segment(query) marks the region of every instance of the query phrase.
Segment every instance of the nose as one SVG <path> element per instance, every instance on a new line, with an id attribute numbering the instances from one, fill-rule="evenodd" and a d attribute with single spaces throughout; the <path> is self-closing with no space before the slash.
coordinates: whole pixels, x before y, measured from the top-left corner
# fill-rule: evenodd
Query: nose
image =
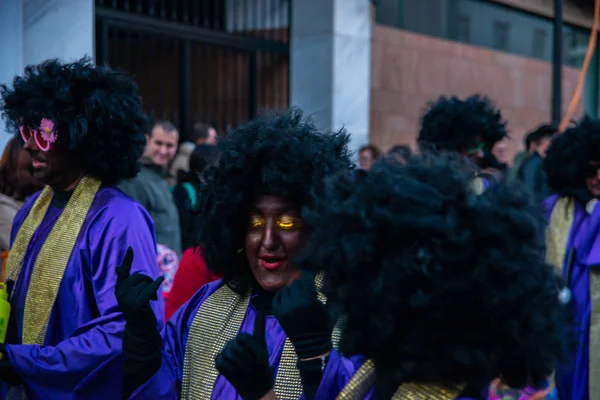
<path id="1" fill-rule="evenodd" d="M 25 141 L 23 148 L 28 151 L 33 152 L 39 151 L 39 146 L 38 148 L 37 144 L 32 134 L 28 139 L 29 140 Z"/>
<path id="2" fill-rule="evenodd" d="M 267 250 L 274 250 L 277 248 L 278 244 L 274 227 L 274 221 L 267 221 L 264 231 L 262 242 L 262 247 Z"/>

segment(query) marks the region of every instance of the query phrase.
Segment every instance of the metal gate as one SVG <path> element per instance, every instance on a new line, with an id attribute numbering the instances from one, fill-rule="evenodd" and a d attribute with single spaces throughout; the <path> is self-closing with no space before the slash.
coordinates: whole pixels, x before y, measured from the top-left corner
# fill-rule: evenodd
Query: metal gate
<path id="1" fill-rule="evenodd" d="M 290 0 L 96 0 L 96 59 L 98 64 L 105 64 L 125 70 L 134 76 L 142 94 L 146 110 L 153 118 L 170 120 L 178 126 L 182 137 L 186 137 L 194 122 L 210 123 L 221 133 L 229 126 L 234 127 L 248 120 L 263 109 L 287 109 L 289 89 L 289 52 Z"/>

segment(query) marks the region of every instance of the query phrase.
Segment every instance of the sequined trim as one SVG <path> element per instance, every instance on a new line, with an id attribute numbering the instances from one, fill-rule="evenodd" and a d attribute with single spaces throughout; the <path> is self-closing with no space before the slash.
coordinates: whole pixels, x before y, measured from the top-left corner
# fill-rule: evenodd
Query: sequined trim
<path id="1" fill-rule="evenodd" d="M 448 385 L 408 383 L 399 386 L 397 390 L 392 397 L 392 400 L 451 400 L 457 398 L 464 389 L 465 385 Z M 372 360 L 367 360 L 356 372 L 351 379 L 339 394 L 336 400 L 361 400 L 365 398 L 369 392 L 375 386 L 376 380 L 376 375 L 375 366 Z"/>
<path id="2" fill-rule="evenodd" d="M 101 183 L 98 179 L 86 176 L 79 183 L 70 199 L 47 238 L 37 256 L 27 291 L 23 320 L 22 339 L 22 344 L 44 344 L 50 314 L 55 301 L 64 272 L 83 224 Z M 32 236 L 41 224 L 50 204 L 53 194 L 50 188 L 46 187 L 35 202 L 33 206 L 18 232 L 8 260 L 8 277 L 16 282 L 19 279 L 24 256 Z"/>
<path id="3" fill-rule="evenodd" d="M 219 374 L 215 367 L 215 358 L 225 345 L 237 335 L 242 326 L 250 299 L 251 293 L 241 296 L 232 291 L 228 286 L 224 285 L 207 298 L 198 310 L 190 328 L 185 351 L 182 384 L 182 399 L 199 400 L 207 400 L 211 398 L 215 383 Z M 296 366 L 297 358 L 294 348 L 290 340 L 286 338 L 276 376 L 274 391 L 280 399 L 298 399 L 302 393 L 300 374 Z M 332 335 L 332 341 L 337 348 L 340 337 L 340 329 L 337 325 Z M 315 279 L 316 287 L 322 288 L 323 273 L 319 273 Z M 325 303 L 325 297 L 319 292 L 319 299 Z"/>
<path id="4" fill-rule="evenodd" d="M 354 374 L 350 380 L 338 395 L 337 400 L 363 400 L 376 383 L 376 376 L 373 360 L 367 360 Z"/>
<path id="5" fill-rule="evenodd" d="M 555 266 L 561 273 L 564 265 L 565 255 L 571 228 L 574 220 L 575 210 L 575 206 L 574 199 L 569 197 L 560 197 L 557 201 L 552 211 L 545 235 L 546 241 L 546 261 L 550 264 Z"/>

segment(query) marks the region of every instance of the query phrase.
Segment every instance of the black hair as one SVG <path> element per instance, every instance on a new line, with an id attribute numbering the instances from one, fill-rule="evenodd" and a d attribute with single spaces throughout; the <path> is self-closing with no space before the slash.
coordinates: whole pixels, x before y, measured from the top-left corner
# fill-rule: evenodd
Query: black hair
<path id="1" fill-rule="evenodd" d="M 10 85 L 0 85 L 0 94 L 2 98 L 0 105 L 8 130 L 16 134 L 20 124 L 37 128 L 42 118 L 51 119 L 57 127 L 58 137 L 56 144 L 65 149 L 67 158 L 84 167 L 85 172 L 109 184 L 115 184 L 121 180 L 135 177 L 140 168 L 139 160 L 146 142 L 144 135 L 147 129 L 148 120 L 142 109 L 142 102 L 137 86 L 127 74 L 105 67 L 95 67 L 88 57 L 72 63 L 62 63 L 55 59 L 46 61 L 38 65 L 27 66 L 23 76 L 16 77 Z"/>
<path id="2" fill-rule="evenodd" d="M 458 98 L 454 96 L 449 98 L 442 96 L 435 101 L 429 104 L 427 109 L 421 118 L 420 129 L 418 139 L 419 146 L 424 150 L 449 151 L 463 152 L 476 145 L 479 140 L 490 150 L 495 143 L 507 136 L 506 124 L 499 109 L 486 97 L 478 95 L 473 95 L 464 100 Z"/>
<path id="3" fill-rule="evenodd" d="M 196 123 L 193 127 L 192 132 L 190 136 L 190 141 L 194 143 L 195 143 L 199 140 L 204 140 L 208 139 L 210 129 L 214 129 L 212 126 L 204 123 Z"/>
<path id="4" fill-rule="evenodd" d="M 381 156 L 381 151 L 377 146 L 370 144 L 369 145 L 365 145 L 361 147 L 360 146 L 359 153 L 361 153 L 365 151 L 370 151 L 372 155 L 373 160 L 378 160 Z"/>
<path id="5" fill-rule="evenodd" d="M 394 156 L 399 158 L 403 160 L 407 160 L 412 156 L 412 152 L 411 148 L 407 145 L 395 145 L 388 150 L 387 155 L 388 156 Z"/>
<path id="6" fill-rule="evenodd" d="M 558 132 L 558 128 L 552 124 L 543 124 L 527 135 L 526 140 L 526 146 L 533 144 L 531 143 L 536 143 L 545 138 L 552 137 Z"/>
<path id="7" fill-rule="evenodd" d="M 198 209 L 202 216 L 199 239 L 205 261 L 212 271 L 224 274 L 224 281 L 238 292 L 245 290 L 254 280 L 246 258 L 238 254 L 239 248 L 243 250 L 249 212 L 257 196 L 266 194 L 277 195 L 302 207 L 311 201 L 312 197 L 322 186 L 324 177 L 341 169 L 352 168 L 351 156 L 348 149 L 349 135 L 343 130 L 336 132 L 320 132 L 311 121 L 303 119 L 301 110 L 293 109 L 286 113 L 260 116 L 239 127 L 218 142 L 219 159 L 215 165 L 209 167 L 205 174 L 206 184 L 201 186 L 198 197 L 201 201 Z"/>
<path id="8" fill-rule="evenodd" d="M 159 127 L 166 132 L 170 133 L 174 132 L 178 133 L 177 127 L 170 121 L 166 120 L 160 120 L 153 122 L 153 123 L 149 132 L 148 131 L 148 136 L 151 136 L 154 129 L 154 128 Z"/>
<path id="9" fill-rule="evenodd" d="M 577 124 L 569 128 L 565 132 L 554 137 L 547 151 L 543 163 L 543 167 L 546 173 L 548 185 L 552 191 L 561 195 L 571 195 L 573 190 L 585 189 L 586 172 L 589 168 L 589 163 L 593 161 L 600 161 L 600 120 L 590 118 L 586 116 Z"/>
<path id="10" fill-rule="evenodd" d="M 558 360 L 567 355 L 570 343 L 570 325 L 565 306 L 559 302 L 560 280 L 552 266 L 544 262 L 544 223 L 540 211 L 531 201 L 526 189 L 519 183 L 500 182 L 478 196 L 470 189 L 472 174 L 470 165 L 458 155 L 437 158 L 428 154 L 411 159 L 405 166 L 390 160 L 377 162 L 370 171 L 353 171 L 341 173 L 327 180 L 322 197 L 303 215 L 311 233 L 298 265 L 309 270 L 327 266 L 324 290 L 333 313 L 343 317 L 340 350 L 345 354 L 360 354 L 375 361 L 376 368 L 396 385 L 403 382 L 448 382 L 484 385 L 501 376 L 509 386 L 522 387 L 528 383 L 539 384 L 551 374 Z"/>
<path id="11" fill-rule="evenodd" d="M 196 146 L 190 156 L 189 163 L 189 171 L 179 170 L 178 173 L 178 182 L 190 182 L 196 184 L 202 183 L 204 171 L 218 159 L 218 149 L 215 145 L 201 144 Z"/>

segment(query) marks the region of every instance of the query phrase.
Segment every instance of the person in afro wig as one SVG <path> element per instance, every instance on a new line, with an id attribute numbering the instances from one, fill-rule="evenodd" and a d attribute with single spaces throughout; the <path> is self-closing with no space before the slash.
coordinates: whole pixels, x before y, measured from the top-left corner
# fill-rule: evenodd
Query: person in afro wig
<path id="1" fill-rule="evenodd" d="M 52 60 L 26 67 L 23 75 L 0 87 L 0 108 L 7 123 L 8 130 L 14 133 L 32 159 L 33 173 L 46 187 L 28 199 L 15 217 L 5 273 L 13 291 L 10 300 L 13 309 L 5 343 L 1 345 L 0 377 L 2 398 L 20 398 L 23 389 L 29 398 L 120 398 L 121 384 L 106 385 L 106 377 L 120 372 L 121 337 L 124 333 L 125 322 L 113 294 L 116 283 L 115 268 L 131 247 L 139 257 L 140 267 L 132 271 L 155 277 L 161 274 L 157 264 L 153 222 L 144 208 L 113 186 L 121 179 L 134 176 L 138 170 L 138 161 L 145 144 L 146 118 L 136 85 L 128 75 L 105 67 L 96 67 L 87 59 L 69 63 Z M 163 326 L 163 303 L 157 302 L 148 310 L 160 316 L 154 327 Z"/>
<path id="2" fill-rule="evenodd" d="M 596 205 L 600 194 L 600 120 L 587 117 L 553 138 L 543 163 L 550 189 L 555 193 L 546 199 L 544 203 L 548 222 L 546 237 L 548 249 L 547 258 L 561 273 L 570 290 L 571 305 L 578 324 L 579 344 L 573 359 L 578 361 L 562 366 L 557 372 L 557 386 L 562 399 L 580 399 L 595 398 L 594 393 L 600 393 L 600 320 L 598 310 L 600 310 L 600 274 L 596 268 L 600 263 L 600 208 Z"/>
<path id="3" fill-rule="evenodd" d="M 125 380 L 136 398 L 160 397 L 175 394 L 185 399 L 191 391 L 201 398 L 245 399 L 285 398 L 328 399 L 336 396 L 346 378 L 355 371 L 355 362 L 343 358 L 334 350 L 337 334 L 330 322 L 324 299 L 317 290 L 320 285 L 320 274 L 302 273 L 293 261 L 307 240 L 301 213 L 321 190 L 325 176 L 352 168 L 351 156 L 347 147 L 349 136 L 345 131 L 321 132 L 296 109 L 285 113 L 260 116 L 241 126 L 218 141 L 218 161 L 207 169 L 198 197 L 200 214 L 199 243 L 207 266 L 215 273 L 223 275 L 223 279 L 204 285 L 173 316 L 158 341 L 140 327 L 154 324 L 152 319 L 140 324 L 133 316 L 142 312 L 150 300 L 117 295 L 123 309 L 132 309 L 132 318 L 127 327 L 142 332 L 134 343 L 123 342 L 125 357 Z M 158 349 L 149 363 L 146 348 Z M 123 284 L 136 278 L 132 275 Z"/>
<path id="4" fill-rule="evenodd" d="M 486 97 L 474 95 L 462 100 L 456 97 L 449 97 L 441 96 L 434 102 L 429 103 L 427 109 L 421 118 L 418 139 L 419 146 L 424 150 L 457 152 L 477 160 L 483 157 L 483 149 L 491 150 L 495 143 L 507 136 L 506 124 L 499 109 Z"/>
<path id="5" fill-rule="evenodd" d="M 38 163 L 37 174 L 48 183 L 59 189 L 75 176 L 84 173 L 93 176 L 106 184 L 113 185 L 124 179 L 135 177 L 140 168 L 139 159 L 146 143 L 145 134 L 148 128 L 148 120 L 142 109 L 142 101 L 135 83 L 127 74 L 105 67 L 95 67 L 88 58 L 76 62 L 64 64 L 56 60 L 49 60 L 41 64 L 27 67 L 23 76 L 16 77 L 11 85 L 0 85 L 0 94 L 3 100 L 1 107 L 8 129 L 18 135 L 20 131 L 41 133 L 32 136 L 40 140 L 35 141 L 41 151 L 33 148 L 34 141 L 30 142 L 29 151 L 35 153 Z M 46 159 L 58 153 L 66 166 L 59 170 L 60 166 Z M 43 130 L 53 127 L 53 133 L 44 140 Z"/>
<path id="6" fill-rule="evenodd" d="M 342 320 L 340 350 L 344 355 L 361 354 L 367 359 L 337 399 L 455 399 L 478 399 L 487 397 L 486 387 L 499 377 L 491 392 L 493 399 L 514 397 L 497 397 L 496 392 L 511 387 L 543 387 L 559 359 L 566 354 L 569 343 L 569 321 L 565 306 L 559 301 L 560 281 L 553 268 L 544 262 L 543 220 L 522 186 L 500 183 L 478 196 L 470 188 L 470 169 L 464 167 L 464 160 L 447 154 L 442 157 L 425 155 L 409 160 L 405 167 L 392 160 L 377 163 L 369 172 L 353 171 L 338 174 L 327 181 L 323 197 L 304 215 L 310 234 L 308 243 L 299 261 L 301 268 L 318 269 L 326 265 L 324 290 L 333 314 Z"/>

